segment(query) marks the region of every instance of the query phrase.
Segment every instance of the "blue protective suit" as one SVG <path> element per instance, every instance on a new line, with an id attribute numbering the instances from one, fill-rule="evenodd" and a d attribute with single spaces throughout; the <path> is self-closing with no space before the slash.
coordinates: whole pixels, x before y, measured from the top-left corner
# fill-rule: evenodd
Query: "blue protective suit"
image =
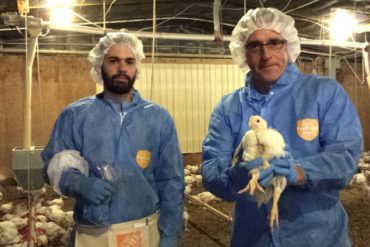
<path id="1" fill-rule="evenodd" d="M 175 246 L 177 238 L 182 228 L 183 196 L 184 186 L 183 161 L 173 120 L 167 111 L 157 105 L 142 99 L 135 90 L 133 100 L 130 104 L 124 103 L 114 103 L 103 98 L 102 94 L 84 98 L 70 105 L 62 112 L 55 125 L 49 142 L 42 154 L 45 163 L 44 172 L 45 181 L 49 181 L 46 173 L 50 159 L 58 152 L 62 150 L 78 150 L 83 158 L 88 161 L 89 165 L 102 161 L 112 164 L 120 176 L 109 207 L 109 223 L 120 223 L 145 217 L 159 210 L 160 214 L 158 225 L 161 236 L 160 246 Z M 94 215 L 94 211 L 83 214 L 82 210 L 87 203 L 83 198 L 77 196 L 74 214 L 75 222 L 83 224 L 91 224 L 91 220 L 83 215 Z M 151 152 L 150 163 L 145 167 L 138 166 L 138 154 L 144 150 L 148 155 L 147 151 Z M 69 195 L 72 190 L 68 177 L 63 176 L 59 184 L 62 193 Z M 94 168 L 90 167 L 90 176 L 96 176 L 91 172 Z M 121 108 L 125 116 L 121 119 Z"/>
<path id="2" fill-rule="evenodd" d="M 203 161 L 202 168 L 203 182 L 206 189 L 223 199 L 235 202 L 231 247 L 257 246 L 310 247 L 324 246 L 333 247 L 350 247 L 348 231 L 348 219 L 339 197 L 339 191 L 346 187 L 357 168 L 357 163 L 363 149 L 362 129 L 356 110 L 345 92 L 338 82 L 328 78 L 300 73 L 294 64 L 289 64 L 286 70 L 265 96 L 248 86 L 252 75 L 247 75 L 247 86 L 237 90 L 228 95 L 224 96 L 211 115 L 209 132 L 203 144 Z M 230 162 L 235 150 L 248 128 L 248 121 L 251 115 L 260 115 L 268 122 L 269 126 L 278 130 L 283 136 L 290 152 L 305 173 L 307 183 L 303 186 L 289 185 L 282 194 L 279 204 L 279 229 L 270 234 L 268 223 L 268 216 L 271 204 L 263 205 L 259 208 L 253 199 L 245 194 L 236 193 L 247 184 L 248 177 L 240 177 L 237 166 L 231 168 Z"/>

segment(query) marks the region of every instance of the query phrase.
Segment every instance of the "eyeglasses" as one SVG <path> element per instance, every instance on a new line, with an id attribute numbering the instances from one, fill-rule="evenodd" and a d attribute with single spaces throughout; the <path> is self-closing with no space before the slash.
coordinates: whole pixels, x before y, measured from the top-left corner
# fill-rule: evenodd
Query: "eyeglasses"
<path id="1" fill-rule="evenodd" d="M 271 39 L 266 42 L 268 43 L 262 43 L 258 41 L 252 41 L 247 43 L 246 46 L 245 46 L 248 51 L 253 52 L 259 52 L 261 51 L 263 46 L 265 46 L 270 50 L 279 50 L 288 42 L 285 40 L 275 39 Z"/>

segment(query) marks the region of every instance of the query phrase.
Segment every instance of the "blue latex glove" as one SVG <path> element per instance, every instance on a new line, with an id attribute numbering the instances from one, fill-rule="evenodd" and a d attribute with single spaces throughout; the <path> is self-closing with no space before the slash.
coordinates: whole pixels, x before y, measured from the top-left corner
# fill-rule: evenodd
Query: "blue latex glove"
<path id="1" fill-rule="evenodd" d="M 260 169 L 260 176 L 258 182 L 261 186 L 265 188 L 270 182 L 273 179 L 274 175 L 274 167 L 271 166 L 266 169 Z"/>
<path id="2" fill-rule="evenodd" d="M 294 159 L 289 155 L 286 156 L 286 157 L 278 159 L 273 159 L 269 162 L 270 164 L 274 169 L 275 174 L 283 176 L 285 176 L 289 184 L 295 184 L 297 179 L 297 172 L 296 172 Z"/>
<path id="3" fill-rule="evenodd" d="M 259 183 L 262 187 L 266 187 L 270 182 L 272 179 L 274 175 L 274 171 L 273 167 L 269 167 L 266 169 L 262 169 L 262 165 L 263 161 L 261 158 L 247 162 L 243 161 L 244 162 L 239 162 L 238 165 L 245 168 L 249 171 L 258 167 L 260 168 L 259 170 L 260 176 L 258 181 Z"/>
<path id="4" fill-rule="evenodd" d="M 242 167 L 248 170 L 249 171 L 260 166 L 262 166 L 263 160 L 260 158 L 250 161 L 241 161 L 236 164 L 237 166 Z"/>
<path id="5" fill-rule="evenodd" d="M 230 172 L 231 178 L 234 184 L 238 185 L 238 189 L 240 189 L 245 186 L 246 186 L 249 181 L 250 177 L 249 173 L 250 171 L 251 170 L 262 166 L 263 160 L 259 158 L 251 161 L 241 161 L 237 162 Z M 268 167 L 270 168 L 264 169 L 265 170 L 260 169 L 260 177 L 258 181 L 261 186 L 265 187 L 269 184 L 272 179 L 274 175 L 274 171 L 273 167 Z"/>
<path id="6" fill-rule="evenodd" d="M 86 177 L 82 175 L 75 180 L 73 188 L 75 192 L 79 194 L 90 202 L 97 205 L 101 204 L 110 200 L 112 195 L 114 191 L 114 189 L 111 183 L 102 179 L 94 177 Z"/>

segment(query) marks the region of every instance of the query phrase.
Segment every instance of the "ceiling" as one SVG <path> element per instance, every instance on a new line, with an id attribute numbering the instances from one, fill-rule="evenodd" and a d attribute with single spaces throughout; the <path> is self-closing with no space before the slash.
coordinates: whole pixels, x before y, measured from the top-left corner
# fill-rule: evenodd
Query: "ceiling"
<path id="1" fill-rule="evenodd" d="M 228 44 L 232 30 L 245 11 L 258 7 L 273 7 L 279 9 L 295 18 L 299 35 L 302 39 L 302 51 L 301 58 L 311 58 L 319 55 L 332 54 L 342 58 L 355 59 L 355 57 L 361 58 L 361 49 L 334 45 L 331 49 L 323 40 L 327 40 L 329 35 L 322 22 L 337 8 L 343 8 L 352 12 L 357 18 L 362 29 L 354 34 L 351 45 L 355 44 L 359 47 L 363 47 L 366 41 L 370 40 L 370 0 L 247 0 L 219 0 L 220 8 L 214 8 L 214 0 L 158 0 L 154 1 L 138 0 L 74 0 L 72 8 L 74 15 L 75 28 L 61 28 L 49 23 L 49 13 L 46 0 L 29 0 L 29 12 L 26 18 L 30 24 L 32 20 L 37 20 L 42 26 L 41 35 L 38 40 L 40 52 L 55 53 L 85 53 L 92 48 L 105 31 L 125 29 L 135 32 L 143 41 L 145 52 L 151 53 L 153 42 L 152 38 L 153 24 L 155 22 L 156 36 L 155 51 L 157 55 L 203 57 L 226 57 L 230 55 Z M 27 0 L 1 0 L 0 5 L 0 53 L 9 52 L 20 52 L 29 39 L 25 39 L 25 25 L 19 24 L 8 25 L 13 19 L 13 15 L 9 16 L 6 12 L 16 12 L 20 16 L 24 16 L 22 12 L 22 5 Z M 219 18 L 220 25 L 221 41 L 215 42 L 215 19 Z"/>

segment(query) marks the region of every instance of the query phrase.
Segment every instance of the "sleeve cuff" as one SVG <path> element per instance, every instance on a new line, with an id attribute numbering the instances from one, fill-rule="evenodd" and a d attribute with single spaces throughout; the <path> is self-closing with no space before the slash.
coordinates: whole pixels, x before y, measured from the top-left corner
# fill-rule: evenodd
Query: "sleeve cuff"
<path id="1" fill-rule="evenodd" d="M 62 195 L 62 192 L 59 187 L 60 181 L 62 176 L 64 172 L 68 171 L 70 169 L 76 169 L 80 171 L 83 175 L 88 176 L 88 170 L 89 170 L 87 161 L 81 156 L 78 151 L 74 150 L 64 150 L 54 155 L 52 159 L 50 160 L 47 172 L 50 183 L 54 191 L 60 195 Z"/>

